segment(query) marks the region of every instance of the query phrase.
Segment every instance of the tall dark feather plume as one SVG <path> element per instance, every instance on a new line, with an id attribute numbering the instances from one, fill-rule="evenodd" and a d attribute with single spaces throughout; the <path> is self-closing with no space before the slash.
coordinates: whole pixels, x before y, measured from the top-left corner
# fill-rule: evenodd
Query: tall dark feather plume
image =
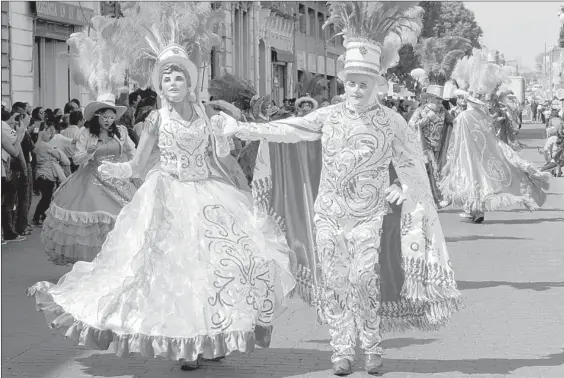
<path id="1" fill-rule="evenodd" d="M 427 38 L 415 48 L 416 53 L 419 57 L 423 68 L 427 75 L 431 84 L 444 85 L 450 78 L 458 60 L 465 56 L 466 52 L 471 49 L 471 42 L 465 38 L 453 36 L 439 38 L 435 37 Z"/>
<path id="2" fill-rule="evenodd" d="M 238 108 L 244 111 L 250 109 L 250 104 L 251 100 L 257 93 L 253 85 L 246 81 L 229 73 L 227 73 L 221 77 L 211 80 L 209 86 L 208 91 L 215 100 L 223 100 L 234 105 Z"/>

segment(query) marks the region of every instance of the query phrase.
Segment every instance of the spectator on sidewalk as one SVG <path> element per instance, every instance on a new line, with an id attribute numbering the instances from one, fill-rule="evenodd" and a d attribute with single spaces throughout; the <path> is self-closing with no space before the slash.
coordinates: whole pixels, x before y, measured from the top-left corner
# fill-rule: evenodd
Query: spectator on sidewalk
<path id="1" fill-rule="evenodd" d="M 138 142 L 139 144 L 139 139 L 135 132 L 134 133 L 135 116 L 136 111 L 139 104 L 142 99 L 141 92 L 135 91 L 130 93 L 128 99 L 129 106 L 127 110 L 124 114 L 119 121 L 119 124 L 125 126 L 128 132 L 129 137 L 134 143 L 137 148 Z"/>
<path id="2" fill-rule="evenodd" d="M 70 101 L 74 103 L 78 106 L 78 110 L 81 110 L 81 105 L 79 100 L 75 98 Z"/>
<path id="3" fill-rule="evenodd" d="M 38 140 L 35 146 L 35 152 L 37 159 L 37 181 L 38 187 L 41 193 L 41 198 L 36 207 L 33 218 L 33 225 L 40 226 L 45 218 L 45 213 L 50 205 L 59 174 L 57 171 L 57 164 L 65 165 L 65 158 L 63 152 L 56 150 L 49 142 L 56 133 L 54 125 L 50 125 L 40 132 Z"/>
<path id="4" fill-rule="evenodd" d="M 61 131 L 61 135 L 72 140 L 73 150 L 73 154 L 67 155 L 71 162 L 71 172 L 74 173 L 78 169 L 78 165 L 75 165 L 72 160 L 72 156 L 75 151 L 74 147 L 76 144 L 80 130 L 84 124 L 84 120 L 82 112 L 79 110 L 75 110 L 70 112 L 69 119 L 69 125 L 66 129 Z"/>
<path id="5" fill-rule="evenodd" d="M 53 126 L 52 127 L 50 135 L 49 145 L 53 147 L 56 150 L 62 152 L 65 158 L 63 160 L 60 165 L 63 170 L 66 178 L 72 173 L 70 163 L 70 157 L 74 155 L 76 142 L 73 145 L 73 140 L 69 138 L 62 135 L 61 134 L 56 124 L 52 124 L 48 123 L 49 127 Z M 62 179 L 58 179 L 59 182 L 63 181 Z"/>
<path id="6" fill-rule="evenodd" d="M 70 101 L 66 103 L 63 111 L 65 115 L 67 115 L 71 113 L 73 111 L 80 110 L 80 109 L 79 105 L 75 102 L 74 101 Z"/>
<path id="7" fill-rule="evenodd" d="M 24 137 L 29 119 L 20 114 L 11 114 L 5 110 L 2 111 L 2 133 L 1 137 L 2 153 L 2 175 L 1 179 L 2 201 L 1 211 L 2 219 L 1 223 L 3 235 L 2 243 L 10 241 L 20 241 L 25 240 L 25 237 L 18 234 L 15 229 L 15 218 L 14 209 L 17 197 L 17 183 L 11 169 L 11 161 L 23 156 L 21 150 L 21 143 Z M 12 121 L 17 124 L 13 129 L 8 122 Z"/>
<path id="8" fill-rule="evenodd" d="M 31 153 L 35 147 L 28 129 L 29 125 L 25 130 L 21 145 L 21 149 L 19 157 L 11 161 L 12 178 L 15 188 L 15 206 L 13 222 L 15 231 L 20 235 L 26 236 L 32 233 L 28 223 L 28 215 L 30 207 L 33 190 L 33 186 L 31 162 L 32 158 Z M 12 110 L 13 114 L 20 114 L 26 121 L 27 126 L 30 122 L 32 110 L 30 103 L 16 102 Z M 8 123 L 14 130 L 18 125 L 18 121 L 13 116 Z"/>

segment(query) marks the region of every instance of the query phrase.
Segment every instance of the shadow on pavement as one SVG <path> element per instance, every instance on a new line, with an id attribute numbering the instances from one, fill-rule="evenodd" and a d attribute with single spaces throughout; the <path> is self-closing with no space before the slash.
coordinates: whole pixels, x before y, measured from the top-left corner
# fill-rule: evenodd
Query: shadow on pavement
<path id="1" fill-rule="evenodd" d="M 523 208 L 517 209 L 505 209 L 501 211 L 496 211 L 496 213 L 526 213 L 528 214 L 546 212 L 564 212 L 564 209 L 554 208 L 541 208 L 532 212 L 528 210 Z M 461 209 L 441 209 L 438 214 L 446 214 L 461 213 L 464 211 Z M 563 195 L 563 193 L 546 193 L 552 195 Z M 460 221 L 465 221 L 461 216 Z M 488 211 L 486 215 L 487 218 Z"/>
<path id="2" fill-rule="evenodd" d="M 529 367 L 556 367 L 564 364 L 564 352 L 551 354 L 544 358 L 536 359 L 515 359 L 493 358 L 453 360 L 435 360 L 419 359 L 415 360 L 393 359 L 386 359 L 384 366 L 384 377 L 386 372 L 395 373 L 401 372 L 425 374 L 458 372 L 469 375 L 481 374 L 488 375 L 508 375 L 517 369 Z"/>
<path id="3" fill-rule="evenodd" d="M 564 222 L 564 218 L 544 218 L 522 219 L 499 220 L 488 220 L 486 216 L 486 220 L 482 223 L 483 225 L 500 224 L 508 225 L 512 224 L 516 225 L 517 224 L 535 224 L 553 222 Z"/>
<path id="4" fill-rule="evenodd" d="M 211 377 L 248 378 L 257 378 L 272 377 L 281 378 L 310 373 L 327 372 L 322 376 L 331 376 L 331 352 L 311 349 L 274 348 L 258 349 L 250 355 L 232 354 L 225 359 L 218 362 L 204 361 L 201 368 L 195 371 L 181 371 L 179 362 L 156 360 L 148 360 L 139 356 L 134 356 L 127 358 L 120 358 L 112 354 L 96 354 L 75 360 L 84 366 L 82 373 L 99 377 L 114 377 L 121 374 L 131 375 L 136 378 L 154 378 L 158 377 L 169 378 L 198 378 Z M 357 363 L 354 371 L 362 371 L 362 365 Z"/>
<path id="5" fill-rule="evenodd" d="M 564 209 L 552 208 L 540 208 L 542 209 L 535 210 L 534 213 L 543 212 L 564 212 Z M 504 210 L 504 212 L 521 213 L 532 213 L 528 210 L 524 209 L 513 209 L 511 210 Z M 546 194 L 553 195 L 561 195 L 564 193 L 548 193 Z"/>
<path id="6" fill-rule="evenodd" d="M 464 241 L 490 240 L 531 240 L 533 239 L 527 238 L 516 237 L 508 236 L 495 236 L 473 235 L 465 235 L 467 236 L 445 237 L 446 243 L 452 243 Z"/>
<path id="7" fill-rule="evenodd" d="M 503 286 L 509 286 L 515 289 L 522 290 L 547 291 L 553 288 L 564 288 L 564 282 L 522 282 L 490 281 L 477 282 L 467 281 L 457 281 L 457 285 L 458 289 L 462 290 L 481 289 L 498 287 Z"/>
<path id="8" fill-rule="evenodd" d="M 160 361 L 134 362 L 129 359 L 122 359 L 113 355 L 94 355 L 90 357 L 76 360 L 85 367 L 82 373 L 102 377 L 113 377 L 117 374 L 123 373 L 139 378 L 162 376 L 173 378 L 180 377 L 201 378 L 206 377 L 255 378 L 273 377 L 280 378 L 291 377 L 302 374 L 310 376 L 328 377 L 332 376 L 331 371 L 330 352 L 308 349 L 270 349 L 258 351 L 249 356 L 233 356 L 219 362 L 206 362 L 198 371 L 184 372 L 180 370 L 179 363 Z M 556 367 L 564 364 L 564 352 L 560 352 L 537 359 L 532 358 L 526 359 L 489 358 L 451 360 L 429 359 L 385 359 L 381 375 L 388 373 L 416 373 L 421 374 L 450 373 L 500 375 L 507 375 L 516 370 L 528 367 Z M 363 367 L 361 362 L 357 361 L 354 365 L 354 372 L 361 372 Z M 156 365 L 165 364 L 161 367 Z"/>

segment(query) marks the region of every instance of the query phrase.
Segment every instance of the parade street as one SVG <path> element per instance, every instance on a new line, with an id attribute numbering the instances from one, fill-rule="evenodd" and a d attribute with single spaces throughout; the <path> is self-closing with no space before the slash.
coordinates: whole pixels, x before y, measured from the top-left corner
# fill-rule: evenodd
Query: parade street
<path id="1" fill-rule="evenodd" d="M 467 223 L 459 217 L 459 211 L 449 209 L 441 211 L 441 220 L 459 286 L 465 297 L 466 308 L 455 315 L 449 325 L 438 333 L 411 332 L 399 335 L 385 335 L 384 377 L 525 377 L 564 377 L 564 178 L 552 178 L 548 200 L 542 209 L 533 213 L 520 209 L 511 209 L 495 213 L 487 213 L 484 224 Z M 87 377 L 157 378 L 162 377 L 228 377 L 232 378 L 271 377 L 331 377 L 329 336 L 326 328 L 316 324 L 314 311 L 303 305 L 298 298 L 294 298 L 286 311 L 276 322 L 271 348 L 258 350 L 250 356 L 232 355 L 220 362 L 206 362 L 202 370 L 191 372 L 181 371 L 179 363 L 133 357 L 121 360 L 109 351 L 93 351 L 75 347 L 71 341 L 63 339 L 57 331 L 46 327 L 43 313 L 35 312 L 35 299 L 26 297 L 26 288 L 41 280 L 55 281 L 71 267 L 58 267 L 48 262 L 39 238 L 40 230 L 36 229 L 24 242 L 12 242 L 2 247 L 2 377 L 74 378 Z M 544 144 L 544 124 L 524 124 L 519 139 L 528 146 L 520 155 L 538 165 L 543 165 L 543 159 L 536 149 Z M 363 363 L 358 356 L 351 377 L 364 377 Z"/>

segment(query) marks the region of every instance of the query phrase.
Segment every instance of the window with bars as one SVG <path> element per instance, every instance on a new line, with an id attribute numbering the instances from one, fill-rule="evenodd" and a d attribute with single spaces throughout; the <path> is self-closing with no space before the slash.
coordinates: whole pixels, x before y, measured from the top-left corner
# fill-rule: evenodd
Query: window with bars
<path id="1" fill-rule="evenodd" d="M 299 7 L 299 30 L 300 32 L 305 34 L 306 32 L 306 7 L 302 4 L 300 2 Z"/>
<path id="2" fill-rule="evenodd" d="M 325 22 L 325 16 L 323 13 L 319 12 L 317 17 L 318 19 L 318 27 L 319 39 L 324 40 L 326 39 L 326 30 L 323 29 L 323 26 Z"/>
<path id="3" fill-rule="evenodd" d="M 314 37 L 316 36 L 316 13 L 314 9 L 308 8 L 309 26 L 308 35 Z"/>

